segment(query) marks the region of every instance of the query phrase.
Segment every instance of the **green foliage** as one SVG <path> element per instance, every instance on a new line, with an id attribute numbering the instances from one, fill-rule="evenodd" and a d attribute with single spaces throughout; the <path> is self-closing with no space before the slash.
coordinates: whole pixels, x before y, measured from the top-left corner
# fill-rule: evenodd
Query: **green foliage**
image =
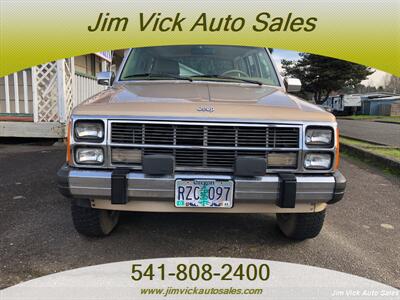
<path id="1" fill-rule="evenodd" d="M 317 104 L 320 104 L 331 92 L 340 90 L 347 87 L 354 87 L 357 85 L 369 75 L 374 72 L 370 68 L 357 64 L 333 58 L 307 53 L 300 53 L 301 58 L 297 61 L 282 60 L 282 66 L 285 71 L 284 75 L 301 79 L 302 85 L 302 91 L 312 93 Z"/>
<path id="2" fill-rule="evenodd" d="M 377 121 L 384 121 L 388 122 L 399 123 L 400 125 L 400 116 L 391 116 L 371 115 L 352 115 L 350 116 L 340 117 L 340 116 L 336 118 L 341 119 L 345 119 L 358 120 Z"/>
<path id="3" fill-rule="evenodd" d="M 397 77 L 393 75 L 390 75 L 386 84 L 385 90 L 391 92 L 396 93 L 400 93 L 400 77 Z"/>
<path id="4" fill-rule="evenodd" d="M 384 146 L 372 144 L 368 142 L 356 140 L 349 138 L 340 137 L 340 142 L 343 144 L 352 145 L 350 146 L 355 146 L 364 150 L 365 151 L 370 152 L 374 154 L 383 156 L 391 159 L 394 160 L 400 161 L 400 148 L 388 146 Z"/>

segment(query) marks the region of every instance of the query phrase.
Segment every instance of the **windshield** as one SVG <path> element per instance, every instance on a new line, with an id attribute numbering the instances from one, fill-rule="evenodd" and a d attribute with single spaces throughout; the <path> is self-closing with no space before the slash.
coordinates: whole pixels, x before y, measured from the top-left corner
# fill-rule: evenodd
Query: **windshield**
<path id="1" fill-rule="evenodd" d="M 166 79 L 232 81 L 245 82 L 279 86 L 279 82 L 275 71 L 269 56 L 264 48 L 237 46 L 220 46 L 198 45 L 191 45 L 187 46 L 165 46 L 138 48 L 133 49 L 127 60 L 120 77 L 120 80 L 161 80 Z"/>

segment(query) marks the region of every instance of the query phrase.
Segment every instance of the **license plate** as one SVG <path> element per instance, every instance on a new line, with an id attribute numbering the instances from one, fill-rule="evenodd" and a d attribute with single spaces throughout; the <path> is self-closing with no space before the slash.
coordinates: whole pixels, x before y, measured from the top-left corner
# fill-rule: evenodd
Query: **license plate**
<path id="1" fill-rule="evenodd" d="M 175 207 L 201 207 L 224 208 L 232 208 L 233 202 L 234 185 L 232 180 L 210 180 L 206 179 L 184 180 L 178 179 L 175 183 Z"/>

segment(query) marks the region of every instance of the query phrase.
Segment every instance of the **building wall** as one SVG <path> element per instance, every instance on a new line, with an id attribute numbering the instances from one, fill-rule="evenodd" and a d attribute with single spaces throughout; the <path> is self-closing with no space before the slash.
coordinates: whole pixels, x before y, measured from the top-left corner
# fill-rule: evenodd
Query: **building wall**
<path id="1" fill-rule="evenodd" d="M 108 69 L 110 63 L 104 61 L 102 58 L 94 54 L 84 55 L 78 56 L 74 58 L 75 64 L 75 72 L 82 74 L 90 78 L 94 78 L 97 72 L 101 72 L 103 68 L 102 64 L 105 62 Z M 25 114 L 24 92 L 23 72 L 21 71 L 17 73 L 18 75 L 18 84 L 19 106 L 19 114 Z M 32 114 L 33 110 L 33 104 L 32 81 L 31 69 L 29 68 L 25 70 L 27 79 L 26 84 L 27 89 L 28 93 L 28 112 L 26 113 Z M 14 78 L 12 73 L 8 77 L 9 96 L 10 102 L 10 113 L 15 114 L 17 110 L 15 108 Z M 6 113 L 5 88 L 5 78 L 1 76 L 0 81 L 0 113 Z"/>
<path id="2" fill-rule="evenodd" d="M 383 111 L 381 107 L 381 106 L 385 105 L 389 105 L 394 103 L 399 100 L 395 99 L 387 100 L 381 99 L 379 100 L 364 100 L 363 102 L 362 109 L 362 113 L 368 115 L 379 115 L 384 112 Z"/>
<path id="3" fill-rule="evenodd" d="M 23 75 L 22 71 L 18 73 L 18 84 L 19 106 L 19 113 L 25 113 L 24 106 L 24 94 Z M 33 101 L 32 98 L 32 84 L 31 69 L 26 69 L 27 80 L 28 102 L 28 107 L 29 111 L 28 113 L 32 114 L 33 107 L 32 106 Z M 10 107 L 11 113 L 16 113 L 15 106 L 14 80 L 14 76 L 12 74 L 8 76 L 9 87 Z M 5 78 L 0 76 L 0 113 L 6 112 L 5 89 Z"/>
<path id="4" fill-rule="evenodd" d="M 86 55 L 78 56 L 74 58 L 75 62 L 75 71 L 82 74 L 95 77 L 97 73 L 102 71 L 102 61 L 103 61 L 99 56 L 92 54 L 88 54 L 90 55 Z"/>
<path id="5" fill-rule="evenodd" d="M 386 116 L 400 116 L 400 101 L 389 104 L 381 104 L 379 107 L 379 115 Z"/>

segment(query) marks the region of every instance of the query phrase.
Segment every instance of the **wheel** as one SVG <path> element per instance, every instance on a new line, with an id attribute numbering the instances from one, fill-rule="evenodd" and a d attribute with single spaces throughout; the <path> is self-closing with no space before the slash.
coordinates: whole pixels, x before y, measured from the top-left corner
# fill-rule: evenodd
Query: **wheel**
<path id="1" fill-rule="evenodd" d="M 302 240 L 316 237 L 320 232 L 323 226 L 325 215 L 325 210 L 319 212 L 313 213 L 285 213 L 277 214 L 277 220 L 279 228 L 286 237 L 298 240 Z"/>
<path id="2" fill-rule="evenodd" d="M 81 234 L 86 236 L 97 237 L 105 236 L 111 233 L 112 230 L 114 229 L 118 222 L 119 216 L 119 212 L 115 211 L 96 209 L 89 207 L 83 207 L 72 203 L 71 207 L 71 211 L 73 223 L 76 230 Z"/>

